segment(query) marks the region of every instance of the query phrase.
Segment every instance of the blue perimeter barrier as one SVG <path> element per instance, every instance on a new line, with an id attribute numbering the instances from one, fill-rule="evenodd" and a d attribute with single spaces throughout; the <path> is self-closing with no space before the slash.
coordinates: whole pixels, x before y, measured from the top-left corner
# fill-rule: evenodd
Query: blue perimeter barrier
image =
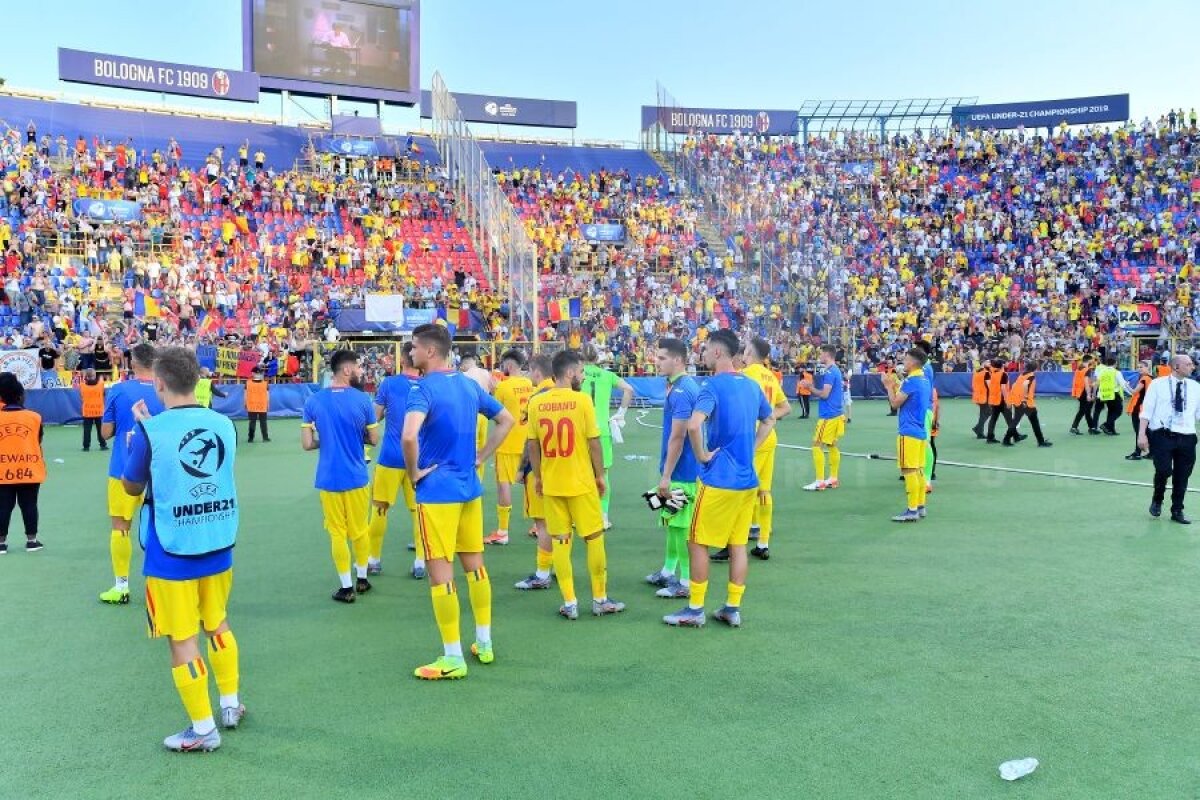
<path id="1" fill-rule="evenodd" d="M 935 377 L 935 385 L 941 399 L 971 397 L 972 373 L 937 373 Z M 1070 397 L 1073 378 L 1072 372 L 1038 372 L 1036 386 L 1037 396 L 1056 397 Z M 666 393 L 666 380 L 660 377 L 627 378 L 637 397 L 650 405 L 658 407 L 663 405 Z M 851 375 L 851 396 L 856 399 L 886 398 L 880 373 Z M 783 386 L 786 395 L 794 400 L 799 375 L 784 375 Z M 1136 383 L 1137 372 L 1124 372 L 1125 377 L 1131 385 Z M 1010 382 L 1016 378 L 1016 373 L 1009 375 Z"/>
<path id="2" fill-rule="evenodd" d="M 26 407 L 39 413 L 46 424 L 73 424 L 81 422 L 81 400 L 78 390 L 71 388 L 27 390 Z M 308 398 L 321 388 L 316 384 L 271 384 L 269 418 L 299 417 Z M 627 379 L 639 399 L 652 406 L 662 407 L 666 395 L 666 380 L 660 377 L 636 377 Z M 244 400 L 244 384 L 217 384 L 228 395 L 227 399 L 214 397 L 213 409 L 233 419 L 245 419 Z M 940 398 L 971 397 L 971 373 L 941 373 L 934 376 Z M 1038 372 L 1037 377 L 1037 392 L 1039 396 L 1070 396 L 1072 372 Z M 851 395 L 856 399 L 873 399 L 886 397 L 880 374 L 873 374 L 851 376 Z M 784 375 L 783 387 L 788 397 L 795 399 L 798 375 Z M 1132 384 L 1136 382 L 1136 373 L 1125 372 L 1126 379 Z"/>
<path id="3" fill-rule="evenodd" d="M 45 424 L 72 424 L 81 422 L 81 398 L 77 389 L 67 388 L 26 390 L 26 407 L 40 414 Z M 274 418 L 299 417 L 308 398 L 321 388 L 316 384 L 271 384 L 269 398 L 270 402 L 268 416 Z M 245 419 L 244 398 L 244 384 L 217 384 L 218 388 L 227 394 L 226 398 L 213 397 L 213 409 L 233 419 Z"/>

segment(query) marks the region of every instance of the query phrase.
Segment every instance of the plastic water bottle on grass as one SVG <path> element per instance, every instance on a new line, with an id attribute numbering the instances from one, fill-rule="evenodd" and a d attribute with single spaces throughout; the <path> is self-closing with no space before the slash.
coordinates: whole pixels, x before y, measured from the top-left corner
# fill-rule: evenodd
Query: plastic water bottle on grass
<path id="1" fill-rule="evenodd" d="M 999 768 L 1000 777 L 1007 781 L 1014 781 L 1033 773 L 1039 765 L 1038 759 L 1030 757 L 1022 759 L 1008 761 L 1001 764 Z"/>

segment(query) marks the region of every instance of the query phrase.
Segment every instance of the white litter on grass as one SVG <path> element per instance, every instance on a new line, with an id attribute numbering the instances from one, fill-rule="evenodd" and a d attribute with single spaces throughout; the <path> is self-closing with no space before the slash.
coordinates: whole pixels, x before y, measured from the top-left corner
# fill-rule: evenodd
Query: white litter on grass
<path id="1" fill-rule="evenodd" d="M 59 458 L 55 458 L 54 460 L 53 458 L 53 463 L 60 464 L 64 464 L 66 460 Z"/>
<path id="2" fill-rule="evenodd" d="M 1014 781 L 1033 773 L 1039 765 L 1038 759 L 1030 757 L 1018 760 L 1009 761 L 1002 763 L 999 767 L 1000 777 L 1007 781 Z"/>
<path id="3" fill-rule="evenodd" d="M 636 461 L 648 461 L 650 456 L 642 455 L 630 454 L 623 457 L 625 461 L 635 462 Z"/>

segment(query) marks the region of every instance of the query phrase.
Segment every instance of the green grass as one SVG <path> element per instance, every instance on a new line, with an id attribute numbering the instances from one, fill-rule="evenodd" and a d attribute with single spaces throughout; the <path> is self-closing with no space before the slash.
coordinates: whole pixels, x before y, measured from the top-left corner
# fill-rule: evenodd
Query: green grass
<path id="1" fill-rule="evenodd" d="M 229 797 L 566 797 L 1074 798 L 1195 796 L 1200 779 L 1197 761 L 1197 533 L 1147 516 L 1148 489 L 944 466 L 925 523 L 900 527 L 887 520 L 904 502 L 893 462 L 846 458 L 840 491 L 811 495 L 798 490 L 812 478 L 808 452 L 781 449 L 776 480 L 777 530 L 770 563 L 752 563 L 741 629 L 670 630 L 658 618 L 678 604 L 656 599 L 641 577 L 661 564 L 662 538 L 638 495 L 654 483 L 658 432 L 630 425 L 614 471 L 614 530 L 609 537 L 610 592 L 630 605 L 622 616 L 567 623 L 557 617 L 558 591 L 528 594 L 508 588 L 532 569 L 532 544 L 523 535 L 486 555 L 494 583 L 497 662 L 454 684 L 419 684 L 410 672 L 440 651 L 425 584 L 405 575 L 407 526 L 394 521 L 376 591 L 351 607 L 330 602 L 335 580 L 311 479 L 314 458 L 299 451 L 295 422 L 278 422 L 273 443 L 242 446 L 238 462 L 243 520 L 230 613 L 241 644 L 246 723 L 212 756 L 183 756 L 162 752 L 159 741 L 185 721 L 170 679 L 165 643 L 145 639 L 140 578 L 130 607 L 102 607 L 95 594 L 109 584 L 103 454 L 78 452 L 79 429 L 49 429 L 45 447 L 53 468 L 42 498 L 44 552 L 26 555 L 14 520 L 10 554 L 0 561 L 4 606 L 0 635 L 0 726 L 7 751 L 0 765 L 0 798 L 176 797 L 198 790 Z M 1130 439 L 1065 436 L 1069 404 L 1047 400 L 1043 410 L 1054 449 L 988 447 L 970 437 L 974 406 L 947 402 L 940 441 L 944 459 L 1148 481 L 1149 465 L 1124 462 Z M 880 403 L 860 403 L 844 444 L 847 451 L 893 453 L 894 426 Z M 999 762 L 1030 754 L 1043 762 L 1034 775 L 1011 787 L 996 777 Z M 807 444 L 811 422 L 781 422 L 783 443 Z M 709 600 L 721 602 L 724 569 L 716 568 Z M 577 582 L 586 595 L 586 571 L 578 555 Z M 625 462 L 625 454 L 649 454 L 651 462 Z M 463 590 L 465 640 L 472 622 Z"/>

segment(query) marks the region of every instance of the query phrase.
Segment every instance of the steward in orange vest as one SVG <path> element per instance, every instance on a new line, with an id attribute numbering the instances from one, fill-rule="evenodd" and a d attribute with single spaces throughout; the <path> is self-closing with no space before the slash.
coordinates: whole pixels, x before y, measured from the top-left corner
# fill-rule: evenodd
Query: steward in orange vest
<path id="1" fill-rule="evenodd" d="M 1004 369 L 1002 359 L 996 358 L 991 360 L 985 370 L 986 401 L 989 415 L 986 439 L 988 443 L 999 443 L 995 436 L 995 428 L 998 420 L 1003 416 L 1008 426 L 1012 427 L 1012 415 L 1006 403 L 1006 393 L 1008 381 L 1008 376 Z"/>
<path id="2" fill-rule="evenodd" d="M 1003 441 L 1004 446 L 1010 446 L 1028 437 L 1018 434 L 1017 427 L 1023 418 L 1028 418 L 1039 447 L 1049 447 L 1053 444 L 1046 440 L 1042 432 L 1036 406 L 1036 367 L 1032 362 L 1025 366 L 1023 372 L 1017 377 L 1008 393 L 1008 401 L 1013 410 L 1013 415 L 1007 432 Z"/>
<path id="3" fill-rule="evenodd" d="M 1126 407 L 1132 421 L 1135 435 L 1135 447 L 1131 454 L 1126 456 L 1126 460 L 1140 460 L 1144 457 L 1140 449 L 1137 445 L 1137 436 L 1140 424 L 1140 416 L 1147 390 L 1152 380 L 1150 373 L 1150 362 L 1139 362 L 1139 377 Z"/>
<path id="4" fill-rule="evenodd" d="M 262 438 L 264 442 L 270 442 L 267 424 L 267 414 L 269 410 L 269 384 L 265 379 L 262 367 L 255 367 L 252 373 L 252 377 L 245 385 L 245 395 L 244 400 L 249 422 L 248 442 L 255 442 L 256 427 L 261 426 Z"/>
<path id="5" fill-rule="evenodd" d="M 989 413 L 987 402 L 987 394 L 986 377 L 988 367 L 986 363 L 979 366 L 972 375 L 971 385 L 972 389 L 972 402 L 980 408 L 976 425 L 972 429 L 978 439 L 984 439 L 984 427 L 988 419 Z"/>
<path id="6" fill-rule="evenodd" d="M 800 419 L 804 419 L 810 417 L 810 411 L 811 383 L 814 377 L 813 372 L 808 367 L 804 367 L 801 371 L 799 381 L 797 385 L 797 398 L 801 408 Z"/>
<path id="7" fill-rule="evenodd" d="M 24 408 L 25 389 L 14 374 L 0 372 L 0 402 L 4 403 L 0 411 L 0 553 L 7 552 L 7 538 L 9 525 L 14 507 L 19 505 L 25 530 L 27 551 L 41 550 L 43 546 L 38 540 L 38 496 L 41 484 L 46 480 L 46 469 L 41 443 L 43 430 L 40 414 Z"/>
<path id="8" fill-rule="evenodd" d="M 81 399 L 81 415 L 83 419 L 83 436 L 82 449 L 85 453 L 91 450 L 91 433 L 94 426 L 101 451 L 108 450 L 107 443 L 101 432 L 101 423 L 104 409 L 106 383 L 99 378 L 94 370 L 89 369 L 84 372 L 84 380 L 80 383 L 79 388 Z"/>
<path id="9" fill-rule="evenodd" d="M 1095 406 L 1095 391 L 1094 364 L 1091 356 L 1084 356 L 1073 371 L 1072 390 L 1072 397 L 1078 401 L 1078 408 L 1070 430 L 1073 435 L 1081 435 L 1078 426 L 1081 421 L 1086 421 L 1090 432 L 1098 432 L 1098 410 Z"/>

